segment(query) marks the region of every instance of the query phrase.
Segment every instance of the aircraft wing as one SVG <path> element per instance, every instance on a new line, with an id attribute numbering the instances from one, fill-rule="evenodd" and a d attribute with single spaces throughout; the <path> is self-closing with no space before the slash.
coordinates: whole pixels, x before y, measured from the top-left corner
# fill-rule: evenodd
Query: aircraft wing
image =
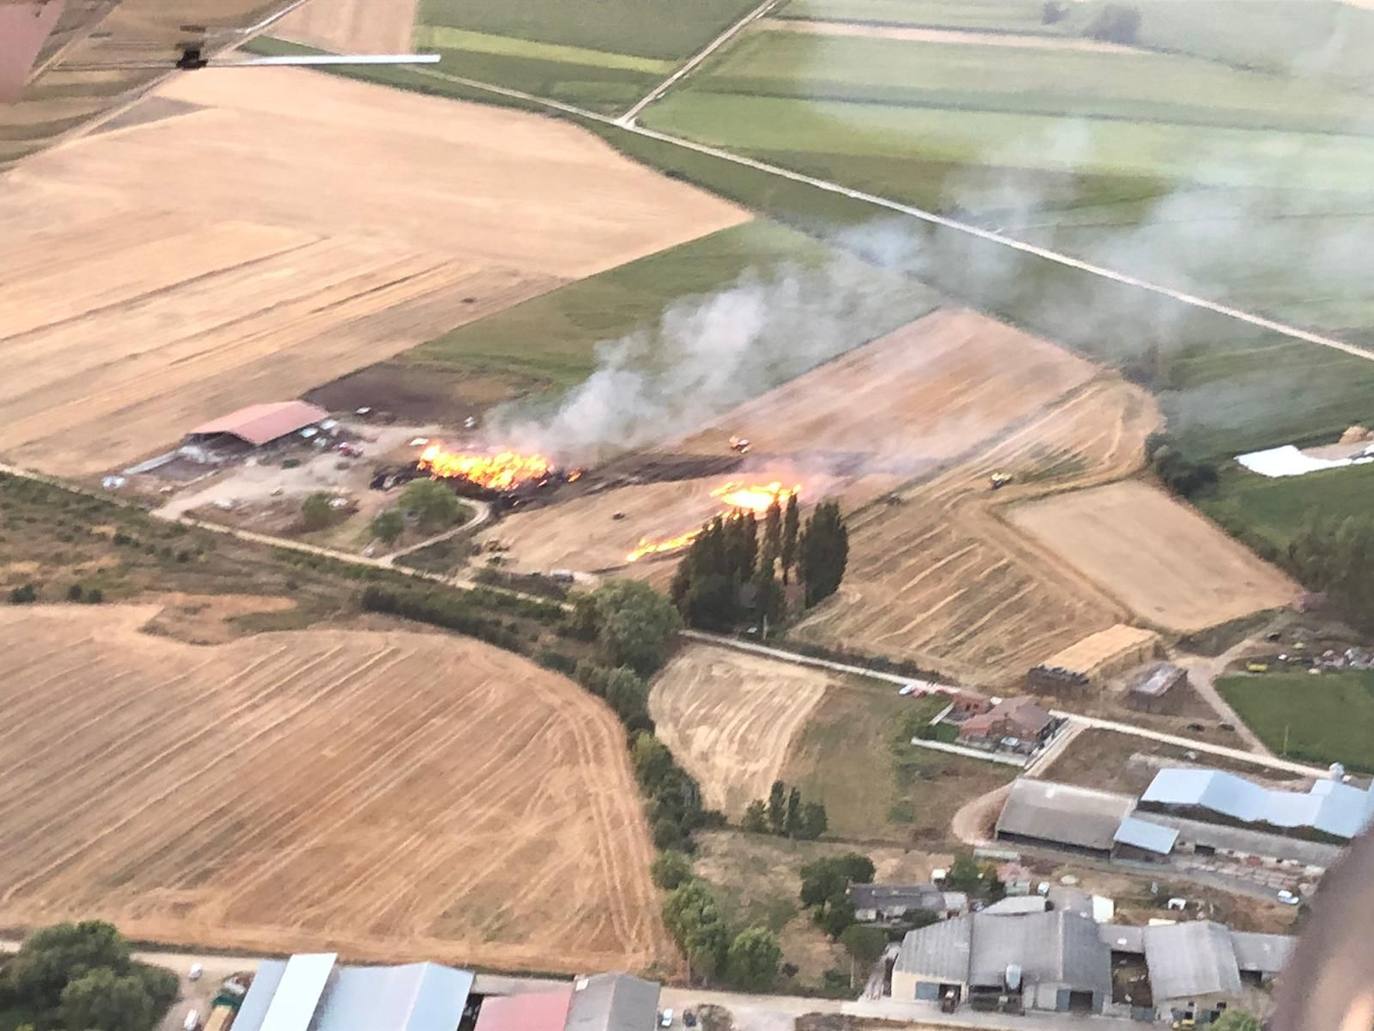
<path id="1" fill-rule="evenodd" d="M 69 136 L 84 132 L 132 105 L 174 72 L 178 60 L 187 49 L 198 49 L 207 60 L 248 40 L 305 0 L 0 0 L 0 170 Z"/>

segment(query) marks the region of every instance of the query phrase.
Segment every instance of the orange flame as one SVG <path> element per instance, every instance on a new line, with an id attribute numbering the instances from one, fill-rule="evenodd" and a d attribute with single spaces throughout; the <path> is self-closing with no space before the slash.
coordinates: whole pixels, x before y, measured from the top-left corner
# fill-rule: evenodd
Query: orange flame
<path id="1" fill-rule="evenodd" d="M 514 489 L 528 482 L 546 479 L 554 469 L 549 460 L 542 456 L 505 451 L 493 454 L 447 452 L 439 444 L 432 444 L 421 453 L 418 464 L 420 469 L 428 471 L 434 476 L 446 478 L 462 478 L 492 490 L 503 491 Z"/>
<path id="2" fill-rule="evenodd" d="M 799 496 L 801 489 L 799 485 L 787 488 L 777 481 L 764 485 L 747 485 L 731 482 L 711 491 L 711 496 L 718 499 L 730 509 L 743 509 L 761 516 L 776 501 L 783 506 L 791 496 Z M 660 555 L 687 547 L 702 533 L 700 528 L 669 538 L 656 541 L 650 538 L 642 538 L 634 549 L 627 554 L 627 562 L 634 562 L 648 556 Z"/>
<path id="3" fill-rule="evenodd" d="M 754 485 L 746 486 L 736 483 L 729 483 L 711 492 L 712 496 L 718 498 L 730 507 L 752 511 L 757 514 L 764 514 L 775 501 L 781 506 L 785 505 L 789 498 L 800 493 L 800 485 L 788 489 L 776 480 L 766 485 Z"/>

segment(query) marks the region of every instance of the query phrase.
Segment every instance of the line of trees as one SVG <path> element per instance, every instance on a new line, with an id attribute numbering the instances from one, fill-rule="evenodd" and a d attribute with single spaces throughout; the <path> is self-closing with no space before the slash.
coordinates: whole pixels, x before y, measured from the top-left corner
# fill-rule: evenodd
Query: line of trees
<path id="1" fill-rule="evenodd" d="M 73 1031 L 152 1031 L 179 994 L 178 978 L 169 971 L 133 961 L 129 944 L 112 925 L 98 921 L 59 924 L 33 933 L 0 973 L 0 1010 L 20 1013 L 18 1031 L 42 1031 L 63 1028 Z"/>
<path id="2" fill-rule="evenodd" d="M 776 623 L 787 614 L 787 587 L 796 579 L 803 585 L 806 607 L 817 603 L 836 591 L 847 567 L 848 533 L 837 502 L 822 502 L 802 527 L 796 495 L 790 495 L 784 507 L 775 499 L 766 511 L 761 525 L 754 512 L 741 510 L 711 520 L 689 547 L 678 564 L 670 589 L 670 598 L 688 625 L 725 632 L 746 621 Z"/>
<path id="3" fill-rule="evenodd" d="M 1218 479 L 1217 468 L 1210 463 L 1193 461 L 1187 457 L 1167 434 L 1157 431 L 1146 438 L 1145 447 L 1147 461 L 1163 485 L 1172 493 L 1185 498 L 1191 498 L 1215 489 Z"/>
<path id="4" fill-rule="evenodd" d="M 778 780 L 772 783 L 768 799 L 756 799 L 747 806 L 741 825 L 743 830 L 754 833 L 767 833 L 803 840 L 816 840 L 824 834 L 828 826 L 828 820 L 824 804 L 817 802 L 804 802 L 799 789 L 794 785 L 789 790 L 785 782 Z"/>

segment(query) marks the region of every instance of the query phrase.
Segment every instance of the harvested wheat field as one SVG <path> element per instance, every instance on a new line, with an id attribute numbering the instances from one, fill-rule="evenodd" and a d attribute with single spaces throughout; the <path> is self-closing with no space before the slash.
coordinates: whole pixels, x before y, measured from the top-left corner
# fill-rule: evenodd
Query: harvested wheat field
<path id="1" fill-rule="evenodd" d="M 263 69 L 252 74 L 210 70 L 174 79 L 159 95 L 186 112 L 91 136 L 33 158 L 6 174 L 0 198 L 0 262 L 6 285 L 0 304 L 0 397 L 0 456 L 59 475 L 93 475 L 176 443 L 189 427 L 249 403 L 286 399 L 566 282 L 746 219 L 742 210 L 632 163 L 590 134 L 565 123 L 504 109 L 459 103 L 293 69 Z"/>
<path id="2" fill-rule="evenodd" d="M 680 652 L 656 678 L 650 696 L 650 710 L 660 738 L 701 785 L 707 804 L 737 819 L 751 800 L 767 797 L 772 782 L 777 778 L 793 739 L 813 711 L 832 680 L 824 672 L 708 645 L 691 644 Z"/>
<path id="3" fill-rule="evenodd" d="M 273 33 L 284 38 L 343 53 L 403 53 L 411 50 L 418 0 L 311 0 L 274 26 Z"/>
<path id="4" fill-rule="evenodd" d="M 0 730 L 0 916 L 10 928 L 81 917 L 114 920 L 131 938 L 265 952 L 330 948 L 363 960 L 431 960 L 539 970 L 636 969 L 673 962 L 648 872 L 652 852 L 618 724 L 608 709 L 564 678 L 479 642 L 434 633 L 316 631 L 265 634 L 214 647 L 196 647 L 138 632 L 156 607 L 0 609 L 0 648 L 10 657 L 0 696 L 6 718 Z"/>
<path id="5" fill-rule="evenodd" d="M 1006 686 L 1020 679 L 1027 669 L 1084 636 L 1130 618 L 1124 606 L 1085 575 L 1002 520 L 1004 507 L 1016 500 L 1122 478 L 1140 468 L 1145 436 L 1160 424 L 1155 402 L 1142 390 L 1106 373 L 1060 398 L 1043 402 L 1042 411 L 995 436 L 958 464 L 850 517 L 849 571 L 838 593 L 815 610 L 799 627 L 799 636 L 824 643 L 915 661 L 970 683 Z M 996 471 L 1014 476 L 1013 483 L 994 493 L 988 479 Z"/>
<path id="6" fill-rule="evenodd" d="M 747 436 L 753 447 L 739 470 L 718 476 L 622 486 L 513 516 L 485 534 L 511 544 L 510 558 L 522 568 L 601 570 L 624 566 L 629 552 L 643 539 L 660 540 L 691 531 L 723 508 L 711 492 L 729 482 L 800 484 L 803 502 L 837 495 L 848 509 L 863 505 L 985 442 L 1095 375 L 1095 367 L 1046 342 L 973 312 L 942 309 L 817 368 L 741 406 L 689 438 L 662 444 L 661 451 L 674 457 L 729 456 L 731 435 Z M 633 568 L 649 576 L 662 564 L 646 561 Z"/>
<path id="7" fill-rule="evenodd" d="M 1106 588 L 1143 619 L 1172 631 L 1196 631 L 1261 610 L 1285 605 L 1296 596 L 1298 585 L 1230 538 L 1194 510 L 1154 488 L 1138 482 L 1124 482 L 1018 506 L 1009 512 L 1012 521 L 1045 543 L 1071 565 Z"/>

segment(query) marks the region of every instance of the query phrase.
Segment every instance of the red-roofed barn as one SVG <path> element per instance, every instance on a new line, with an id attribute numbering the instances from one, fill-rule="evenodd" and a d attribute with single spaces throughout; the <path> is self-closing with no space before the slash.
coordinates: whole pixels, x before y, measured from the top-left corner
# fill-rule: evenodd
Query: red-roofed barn
<path id="1" fill-rule="evenodd" d="M 200 444 L 213 443 L 216 438 L 234 438 L 255 447 L 263 445 L 328 419 L 328 412 L 313 404 L 298 400 L 252 405 L 194 428 L 187 435 L 189 441 Z"/>

